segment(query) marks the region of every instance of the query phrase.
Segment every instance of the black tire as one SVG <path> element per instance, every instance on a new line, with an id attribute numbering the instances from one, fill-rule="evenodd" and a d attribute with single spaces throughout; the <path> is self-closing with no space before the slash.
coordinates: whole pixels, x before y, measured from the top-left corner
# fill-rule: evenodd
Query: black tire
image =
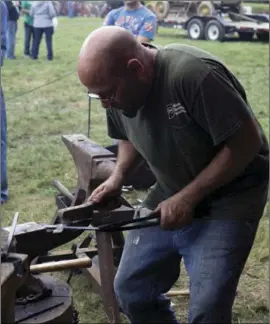
<path id="1" fill-rule="evenodd" d="M 166 18 L 168 14 L 170 9 L 170 5 L 169 1 L 159 1 L 155 4 L 155 8 L 154 10 L 156 15 L 159 20 L 162 20 Z"/>
<path id="2" fill-rule="evenodd" d="M 199 4 L 198 9 L 198 15 L 201 16 L 212 16 L 214 14 L 215 10 L 215 8 L 212 2 L 210 1 L 203 1 Z"/>
<path id="3" fill-rule="evenodd" d="M 210 20 L 206 25 L 205 27 L 204 34 L 206 40 L 215 41 L 223 41 L 225 37 L 225 30 L 223 26 L 219 21 L 215 20 Z"/>
<path id="4" fill-rule="evenodd" d="M 263 33 L 258 33 L 256 34 L 259 41 L 264 42 L 269 42 L 269 33 L 265 33 L 267 32 Z"/>
<path id="5" fill-rule="evenodd" d="M 187 26 L 187 29 L 188 37 L 193 40 L 199 40 L 204 38 L 204 26 L 203 22 L 199 19 L 193 18 L 195 19 L 190 20 Z"/>
<path id="6" fill-rule="evenodd" d="M 254 33 L 252 32 L 238 32 L 238 33 L 240 40 L 245 41 L 252 41 L 254 36 Z"/>

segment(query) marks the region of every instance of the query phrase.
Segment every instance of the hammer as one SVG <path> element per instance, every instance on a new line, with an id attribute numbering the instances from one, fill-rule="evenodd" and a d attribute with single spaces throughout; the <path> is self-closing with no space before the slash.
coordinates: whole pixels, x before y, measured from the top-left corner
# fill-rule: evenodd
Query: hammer
<path id="1" fill-rule="evenodd" d="M 82 268 L 87 268 L 91 267 L 92 263 L 92 260 L 88 257 L 84 257 L 82 258 L 71 260 L 65 260 L 54 262 L 47 262 L 39 264 L 31 265 L 30 268 L 30 272 L 33 273 L 39 273 L 52 272 L 66 270 Z"/>

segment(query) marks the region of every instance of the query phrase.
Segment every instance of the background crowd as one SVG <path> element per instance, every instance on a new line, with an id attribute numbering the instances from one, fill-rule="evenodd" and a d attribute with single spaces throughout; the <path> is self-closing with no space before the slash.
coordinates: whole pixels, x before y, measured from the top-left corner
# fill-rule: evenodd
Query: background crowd
<path id="1" fill-rule="evenodd" d="M 52 61 L 54 56 L 53 53 L 53 37 L 57 23 L 57 16 L 66 14 L 71 18 L 76 16 L 81 8 L 76 7 L 73 1 L 6 1 L 1 1 L 1 63 L 3 66 L 4 58 L 11 60 L 16 60 L 15 50 L 16 46 L 16 35 L 18 27 L 18 20 L 23 18 L 24 34 L 24 57 L 34 60 L 38 59 L 40 44 L 44 34 L 47 50 L 47 60 Z M 126 1 L 101 2 L 99 8 L 104 16 L 103 25 L 116 25 L 124 28 L 130 31 L 141 42 L 148 43 L 154 40 L 157 29 L 157 19 L 154 13 L 143 5 L 143 1 L 135 0 L 124 0 Z M 1 203 L 8 201 L 8 184 L 7 179 L 6 156 L 7 141 L 6 112 L 4 95 L 1 87 Z M 84 5 L 78 3 L 77 1 L 77 5 Z M 85 11 L 80 11 L 81 14 Z"/>

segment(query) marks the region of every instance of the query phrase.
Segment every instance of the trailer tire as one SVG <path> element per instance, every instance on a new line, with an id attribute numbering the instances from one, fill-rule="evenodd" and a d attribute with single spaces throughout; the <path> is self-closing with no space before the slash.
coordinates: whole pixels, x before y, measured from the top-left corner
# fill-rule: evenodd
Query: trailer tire
<path id="1" fill-rule="evenodd" d="M 210 1 L 203 1 L 199 4 L 198 8 L 198 12 L 199 16 L 212 16 L 214 13 L 215 12 L 215 8 L 212 2 Z"/>
<path id="2" fill-rule="evenodd" d="M 162 20 L 166 18 L 168 14 L 170 9 L 170 5 L 169 1 L 158 1 L 155 6 L 155 10 L 154 10 L 156 15 L 158 19 L 158 20 Z"/>
<path id="3" fill-rule="evenodd" d="M 205 37 L 206 40 L 215 41 L 223 41 L 225 37 L 225 30 L 221 23 L 218 21 L 213 19 L 209 21 L 208 22 L 205 27 L 204 33 Z"/>
<path id="4" fill-rule="evenodd" d="M 151 11 L 154 13 L 155 13 L 155 10 L 153 5 L 151 4 L 147 4 L 147 6 L 146 7 Z"/>
<path id="5" fill-rule="evenodd" d="M 245 41 L 252 41 L 254 36 L 254 33 L 252 32 L 238 32 L 238 33 L 240 40 Z"/>
<path id="6" fill-rule="evenodd" d="M 203 22 L 199 19 L 193 18 L 195 19 L 190 20 L 188 24 L 187 23 L 187 28 L 188 37 L 193 40 L 199 40 L 204 38 L 204 26 Z"/>

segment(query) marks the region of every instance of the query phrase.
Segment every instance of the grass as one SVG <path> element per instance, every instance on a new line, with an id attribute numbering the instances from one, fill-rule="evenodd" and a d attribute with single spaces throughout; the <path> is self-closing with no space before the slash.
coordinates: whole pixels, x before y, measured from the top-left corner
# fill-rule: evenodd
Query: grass
<path id="1" fill-rule="evenodd" d="M 61 140 L 61 134 L 80 133 L 87 134 L 87 125 L 88 103 L 85 90 L 81 85 L 76 74 L 77 56 L 83 41 L 90 31 L 102 24 L 100 19 L 78 18 L 72 20 L 60 18 L 58 29 L 54 37 L 55 60 L 50 63 L 46 62 L 44 43 L 41 48 L 39 61 L 35 62 L 23 58 L 23 29 L 21 21 L 18 30 L 16 51 L 17 61 L 6 61 L 2 73 L 2 84 L 5 93 L 8 119 L 8 160 L 9 202 L 1 208 L 2 225 L 9 225 L 15 212 L 20 211 L 20 222 L 50 222 L 55 210 L 55 191 L 50 184 L 53 179 L 58 179 L 69 188 L 76 187 L 76 172 L 70 155 Z M 220 57 L 237 76 L 246 89 L 250 103 L 264 128 L 269 135 L 268 123 L 269 91 L 268 69 L 269 57 L 268 44 L 237 42 L 229 42 L 220 43 L 201 41 L 189 41 L 179 30 L 166 30 L 161 28 L 156 39 L 157 44 L 165 44 L 173 42 L 179 42 L 194 45 L 211 52 Z M 268 318 L 268 267 L 264 257 L 268 255 L 269 236 L 268 216 L 263 216 L 255 243 L 240 282 L 238 293 L 234 306 L 233 313 L 235 323 L 265 323 Z M 80 313 L 81 323 L 104 323 L 105 319 L 101 299 L 91 292 L 91 288 L 85 277 L 79 276 L 72 279 L 75 304 Z M 101 145 L 110 144 L 111 140 L 107 137 L 104 112 L 96 103 L 92 109 L 92 117 L 91 138 Z M 187 312 L 187 300 L 175 297 L 173 300 L 179 319 L 185 323 Z M 176 286 L 186 289 L 188 281 L 183 268 L 183 274 Z M 72 73 L 60 80 L 29 93 L 30 90 L 50 82 L 68 73 Z M 144 192 L 137 192 L 136 195 L 129 195 L 128 199 L 134 203 L 135 197 L 144 197 Z"/>
<path id="2" fill-rule="evenodd" d="M 253 3 L 243 2 L 242 6 L 248 6 L 252 7 L 252 12 L 255 13 L 269 13 L 269 2 L 268 4 L 262 3 Z"/>

